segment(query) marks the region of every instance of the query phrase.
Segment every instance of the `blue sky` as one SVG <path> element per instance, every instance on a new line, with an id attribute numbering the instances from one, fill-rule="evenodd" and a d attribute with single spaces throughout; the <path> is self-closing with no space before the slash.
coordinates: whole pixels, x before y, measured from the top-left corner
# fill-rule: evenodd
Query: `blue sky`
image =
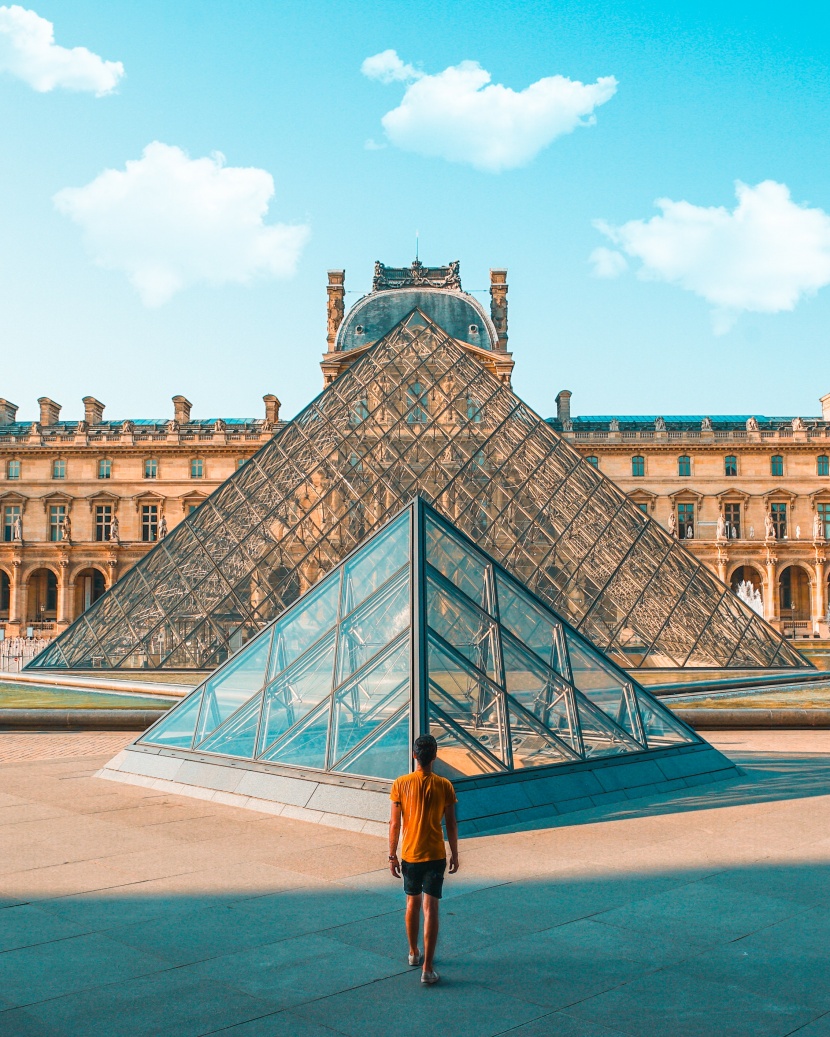
<path id="1" fill-rule="evenodd" d="M 30 8 L 54 24 L 55 42 L 122 63 L 126 74 L 112 93 L 57 88 L 43 92 L 16 74 L 0 74 L 0 108 L 5 126 L 0 173 L 0 395 L 21 405 L 20 418 L 35 419 L 40 394 L 62 402 L 66 419 L 79 417 L 88 392 L 107 403 L 107 417 L 169 416 L 177 392 L 194 401 L 194 416 L 259 416 L 263 392 L 276 392 L 288 417 L 318 392 L 325 337 L 325 270 L 345 266 L 350 303 L 370 287 L 373 260 L 407 264 L 419 230 L 421 258 L 429 264 L 459 258 L 465 289 L 486 290 L 489 266 L 508 266 L 515 389 L 538 411 L 550 415 L 558 389 L 571 388 L 575 413 L 818 413 L 817 397 L 829 391 L 830 264 L 830 122 L 827 14 L 819 5 L 783 12 L 780 5 L 628 3 L 490 3 L 252 2 L 44 2 Z M 152 246 L 177 256 L 191 272 L 180 289 L 137 290 L 119 257 L 145 225 L 146 191 L 98 223 L 90 241 L 90 212 L 100 194 L 55 195 L 90 185 L 107 169 L 124 171 L 155 140 L 201 160 L 221 151 L 226 167 L 266 171 L 275 183 L 264 224 L 294 228 L 286 272 L 240 259 L 242 284 L 210 271 L 251 243 L 236 236 L 233 208 L 214 240 L 188 239 L 186 220 Z M 411 88 L 465 60 L 478 62 L 497 83 L 516 91 L 557 74 L 586 85 L 613 75 L 617 91 L 595 108 L 595 123 L 558 136 L 523 165 L 496 172 L 423 152 L 423 135 L 391 141 L 381 122 Z M 360 73 L 365 59 L 391 49 L 417 72 L 385 83 Z M 763 228 L 760 241 L 735 217 L 736 180 L 748 185 Z M 707 247 L 691 262 L 688 232 L 714 221 Z M 696 207 L 655 226 L 659 198 Z M 608 250 L 612 277 L 597 276 L 590 256 L 600 247 Z M 765 180 L 786 186 L 793 201 L 772 198 L 754 189 Z"/>

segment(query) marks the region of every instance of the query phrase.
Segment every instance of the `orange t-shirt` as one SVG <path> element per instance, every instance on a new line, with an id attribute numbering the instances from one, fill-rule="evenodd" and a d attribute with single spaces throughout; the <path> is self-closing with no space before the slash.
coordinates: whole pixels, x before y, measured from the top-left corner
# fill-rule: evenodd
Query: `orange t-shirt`
<path id="1" fill-rule="evenodd" d="M 446 855 L 442 825 L 442 821 L 447 804 L 458 802 L 452 783 L 445 778 L 434 774 L 427 775 L 417 771 L 395 779 L 390 794 L 391 800 L 400 804 L 402 813 L 403 835 L 401 859 L 409 863 L 416 863 L 444 859 Z"/>

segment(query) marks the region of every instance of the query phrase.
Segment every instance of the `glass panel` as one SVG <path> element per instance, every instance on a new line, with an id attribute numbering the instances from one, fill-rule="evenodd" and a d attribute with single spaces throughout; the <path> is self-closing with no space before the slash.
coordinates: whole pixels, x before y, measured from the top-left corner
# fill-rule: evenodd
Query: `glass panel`
<path id="1" fill-rule="evenodd" d="M 330 702 L 326 702 L 293 731 L 280 740 L 260 758 L 264 761 L 269 761 L 292 766 L 324 769 L 325 765 L 330 709 Z"/>
<path id="2" fill-rule="evenodd" d="M 578 749 L 578 735 L 574 728 L 575 719 L 567 685 L 556 678 L 532 656 L 521 649 L 507 637 L 503 635 L 502 642 L 505 676 L 505 686 L 508 693 L 541 722 L 574 748 Z"/>
<path id="3" fill-rule="evenodd" d="M 587 698 L 601 709 L 634 738 L 639 738 L 639 731 L 635 721 L 630 714 L 624 681 L 619 678 L 606 667 L 602 659 L 585 645 L 577 642 L 575 638 L 567 634 L 567 642 L 572 674 L 572 682 Z"/>
<path id="4" fill-rule="evenodd" d="M 267 631 L 250 644 L 234 659 L 205 684 L 204 702 L 199 722 L 197 741 L 201 741 L 206 735 L 215 729 L 263 686 L 271 640 L 271 631 Z"/>
<path id="5" fill-rule="evenodd" d="M 438 743 L 438 752 L 434 767 L 434 772 L 451 780 L 455 780 L 483 774 L 497 773 L 501 770 L 496 764 L 476 751 L 473 746 L 460 736 L 439 710 L 430 706 L 430 732 Z"/>
<path id="6" fill-rule="evenodd" d="M 506 737 L 501 712 L 502 693 L 488 682 L 474 675 L 463 667 L 430 638 L 428 648 L 429 697 L 453 720 L 478 743 L 504 762 L 507 757 Z"/>
<path id="7" fill-rule="evenodd" d="M 258 695 L 220 728 L 197 746 L 199 751 L 211 752 L 251 759 L 254 754 L 256 736 L 263 696 Z"/>
<path id="8" fill-rule="evenodd" d="M 139 742 L 160 745 L 171 746 L 189 749 L 192 742 L 199 710 L 202 699 L 202 691 L 197 691 L 189 696 L 185 701 L 172 708 L 167 715 L 139 740 Z"/>
<path id="9" fill-rule="evenodd" d="M 464 599 L 438 586 L 432 579 L 427 579 L 427 613 L 429 626 L 473 664 L 494 679 L 496 666 L 495 649 L 495 625 L 484 616 L 467 604 Z"/>
<path id="10" fill-rule="evenodd" d="M 335 635 L 332 633 L 290 668 L 282 673 L 265 691 L 265 700 L 259 744 L 259 752 L 275 741 L 329 696 L 332 688 L 335 653 Z"/>
<path id="11" fill-rule="evenodd" d="M 275 638 L 269 673 L 269 679 L 290 665 L 328 630 L 333 626 L 336 620 L 339 589 L 339 578 L 335 575 L 326 579 L 284 617 L 278 621 L 274 629 Z"/>
<path id="12" fill-rule="evenodd" d="M 334 724 L 332 734 L 332 760 L 338 761 L 351 751 L 356 745 L 389 719 L 409 698 L 410 641 L 406 638 L 399 646 L 335 694 Z"/>
<path id="13" fill-rule="evenodd" d="M 488 611 L 492 611 L 488 598 L 486 576 L 488 565 L 459 541 L 450 537 L 446 533 L 431 517 L 427 516 L 426 527 L 426 553 L 427 561 L 479 606 Z"/>
<path id="14" fill-rule="evenodd" d="M 562 628 L 551 615 L 544 612 L 528 595 L 524 594 L 513 584 L 497 573 L 496 578 L 500 623 L 514 634 L 546 664 L 567 678 L 567 671 L 560 658 L 558 633 Z"/>
<path id="15" fill-rule="evenodd" d="M 576 694 L 576 703 L 585 756 L 588 759 L 600 756 L 615 755 L 642 751 L 642 747 L 609 719 L 606 715 L 581 695 Z"/>
<path id="16" fill-rule="evenodd" d="M 372 598 L 358 611 L 341 624 L 338 648 L 338 684 L 344 680 L 367 662 L 407 627 L 410 621 L 410 609 L 408 572 L 403 572 L 401 576 Z"/>
<path id="17" fill-rule="evenodd" d="M 409 544 L 410 514 L 408 510 L 343 567 L 342 615 L 348 614 L 377 589 L 409 560 Z"/>
<path id="18" fill-rule="evenodd" d="M 643 725 L 649 748 L 657 748 L 682 743 L 693 743 L 698 739 L 681 724 L 663 707 L 644 695 L 638 695 L 638 702 Z"/>
<path id="19" fill-rule="evenodd" d="M 409 771 L 410 747 L 409 710 L 404 708 L 396 719 L 379 731 L 351 756 L 340 763 L 337 768 L 341 772 L 357 774 L 384 779 L 392 779 Z"/>
<path id="20" fill-rule="evenodd" d="M 507 703 L 510 729 L 513 765 L 514 769 L 549 765 L 573 761 L 577 754 L 565 752 L 554 736 L 508 698 Z"/>

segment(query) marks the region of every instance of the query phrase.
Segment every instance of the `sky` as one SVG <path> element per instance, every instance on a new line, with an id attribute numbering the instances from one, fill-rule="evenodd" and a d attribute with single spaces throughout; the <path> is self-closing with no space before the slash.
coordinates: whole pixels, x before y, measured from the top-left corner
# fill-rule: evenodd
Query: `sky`
<path id="1" fill-rule="evenodd" d="M 262 417 L 262 394 L 277 393 L 289 418 L 320 391 L 326 323 L 326 270 L 345 267 L 348 307 L 370 288 L 374 260 L 404 266 L 414 258 L 416 233 L 422 262 L 436 265 L 459 259 L 463 286 L 486 304 L 490 267 L 507 267 L 514 388 L 537 412 L 551 416 L 559 389 L 571 389 L 574 414 L 819 414 L 818 398 L 830 391 L 830 36 L 826 6 L 752 3 L 457 1 L 441 5 L 385 0 L 108 1 L 38 0 L 34 6 L 0 6 L 0 110 L 4 127 L 0 164 L 0 396 L 20 405 L 20 420 L 37 420 L 39 395 L 58 400 L 66 420 L 83 417 L 82 397 L 91 393 L 107 405 L 106 418 L 171 417 L 173 395 L 189 397 L 195 417 Z"/>

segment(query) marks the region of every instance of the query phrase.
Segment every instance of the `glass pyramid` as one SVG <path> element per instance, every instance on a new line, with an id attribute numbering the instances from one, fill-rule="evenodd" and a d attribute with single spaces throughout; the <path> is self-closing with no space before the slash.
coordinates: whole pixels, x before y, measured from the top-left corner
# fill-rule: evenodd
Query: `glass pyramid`
<path id="1" fill-rule="evenodd" d="M 419 497 L 225 663 L 140 739 L 138 743 L 287 767 L 390 780 L 410 769 L 410 745 L 417 734 L 432 731 L 439 744 L 439 771 L 454 780 L 701 742 L 700 738 Z"/>
<path id="2" fill-rule="evenodd" d="M 501 382 L 419 310 L 415 310 L 352 365 L 28 666 L 82 668 L 212 669 L 245 644 L 418 492 L 603 652 L 625 667 L 810 668 L 803 658 L 658 524 L 651 520 Z"/>

